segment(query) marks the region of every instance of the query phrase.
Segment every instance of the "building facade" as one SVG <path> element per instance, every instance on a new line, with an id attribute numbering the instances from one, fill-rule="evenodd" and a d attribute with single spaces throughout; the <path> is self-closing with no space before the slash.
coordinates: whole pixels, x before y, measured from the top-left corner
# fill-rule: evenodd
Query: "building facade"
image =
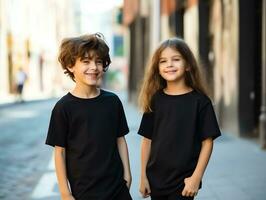
<path id="1" fill-rule="evenodd" d="M 0 98 L 15 95 L 15 76 L 19 68 L 23 68 L 26 72 L 28 76 L 24 91 L 27 96 L 42 95 L 47 94 L 47 95 L 55 93 L 60 86 L 64 82 L 63 78 L 57 74 L 62 74 L 61 70 L 56 59 L 60 40 L 66 35 L 73 34 L 74 30 L 73 28 L 74 18 L 71 11 L 71 1 L 39 0 L 38 1 L 28 0 L 23 1 L 17 0 L 1 0 L 0 3 L 0 82 Z"/>

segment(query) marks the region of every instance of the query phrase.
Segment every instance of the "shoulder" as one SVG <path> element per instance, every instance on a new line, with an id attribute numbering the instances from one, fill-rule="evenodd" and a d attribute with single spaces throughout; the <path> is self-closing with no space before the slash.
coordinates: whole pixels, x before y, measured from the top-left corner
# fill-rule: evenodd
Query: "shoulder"
<path id="1" fill-rule="evenodd" d="M 69 93 L 66 94 L 59 99 L 54 106 L 53 111 L 65 110 L 65 108 L 69 107 L 67 106 L 72 100 L 71 95 L 70 97 Z"/>
<path id="2" fill-rule="evenodd" d="M 150 107 L 152 111 L 152 112 L 156 110 L 156 105 L 160 104 L 159 101 L 160 103 L 161 90 L 157 90 L 151 97 L 150 103 Z"/>
<path id="3" fill-rule="evenodd" d="M 111 91 L 105 89 L 101 89 L 101 96 L 107 98 L 119 100 L 119 99 L 118 95 Z"/>
<path id="4" fill-rule="evenodd" d="M 198 104 L 199 104 L 200 108 L 201 109 L 202 109 L 208 105 L 212 105 L 212 101 L 209 96 L 206 96 L 208 95 L 201 93 L 203 92 L 195 91 L 194 90 L 193 95 L 194 97 Z"/>
<path id="5" fill-rule="evenodd" d="M 158 90 L 153 94 L 152 98 L 155 99 L 162 95 L 163 93 L 163 91 L 164 90 L 160 89 Z"/>
<path id="6" fill-rule="evenodd" d="M 101 89 L 101 95 L 105 97 L 114 98 L 118 98 L 118 96 L 113 92 L 105 89 Z"/>
<path id="7" fill-rule="evenodd" d="M 161 88 L 160 90 L 158 90 L 152 95 L 151 102 L 154 103 L 159 100 L 161 99 L 159 98 L 163 96 L 163 92 Z"/>
<path id="8" fill-rule="evenodd" d="M 101 96 L 103 99 L 113 101 L 111 102 L 121 103 L 121 101 L 117 94 L 114 93 L 114 92 L 106 90 L 101 89 Z"/>

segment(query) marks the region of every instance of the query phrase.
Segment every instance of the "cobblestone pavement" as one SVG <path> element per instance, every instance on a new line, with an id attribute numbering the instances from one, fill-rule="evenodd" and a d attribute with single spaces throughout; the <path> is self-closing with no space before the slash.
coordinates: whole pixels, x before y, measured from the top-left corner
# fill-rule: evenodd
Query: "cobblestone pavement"
<path id="1" fill-rule="evenodd" d="M 50 99 L 49 101 L 27 102 L 29 103 L 14 104 L 0 107 L 0 183 L 0 199 L 11 200 L 28 200 L 33 189 L 47 167 L 47 162 L 49 161 L 50 157 L 49 149 L 46 148 L 44 144 L 44 139 L 46 134 L 47 124 L 49 119 L 51 108 L 55 101 Z"/>

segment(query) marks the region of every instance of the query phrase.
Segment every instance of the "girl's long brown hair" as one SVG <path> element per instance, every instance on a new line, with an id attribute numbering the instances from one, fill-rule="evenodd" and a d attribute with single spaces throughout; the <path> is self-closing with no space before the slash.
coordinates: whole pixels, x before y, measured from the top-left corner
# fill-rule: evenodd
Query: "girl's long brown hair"
<path id="1" fill-rule="evenodd" d="M 153 96 L 157 91 L 166 87 L 166 81 L 160 76 L 159 71 L 159 60 L 162 52 L 165 48 L 169 47 L 174 49 L 178 51 L 182 56 L 186 62 L 187 67 L 191 69 L 185 73 L 185 81 L 186 85 L 201 93 L 207 95 L 207 89 L 203 86 L 203 82 L 199 67 L 194 56 L 192 52 L 188 46 L 185 41 L 179 38 L 171 38 L 162 42 L 159 46 L 155 51 L 153 55 L 151 60 L 146 68 L 144 77 L 139 96 L 139 103 L 140 107 L 143 112 L 152 112 L 151 105 L 151 101 Z"/>

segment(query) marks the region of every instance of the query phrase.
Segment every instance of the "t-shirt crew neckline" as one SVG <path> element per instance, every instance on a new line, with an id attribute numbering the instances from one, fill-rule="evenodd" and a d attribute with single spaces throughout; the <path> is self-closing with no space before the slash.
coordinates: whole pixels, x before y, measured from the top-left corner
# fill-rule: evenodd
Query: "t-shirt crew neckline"
<path id="1" fill-rule="evenodd" d="M 194 89 L 185 93 L 179 94 L 168 94 L 164 92 L 164 89 L 162 89 L 160 93 L 164 96 L 172 98 L 186 96 L 191 94 L 195 92 L 195 90 Z"/>
<path id="2" fill-rule="evenodd" d="M 96 96 L 91 98 L 84 98 L 78 97 L 74 95 L 70 92 L 68 92 L 68 95 L 75 99 L 82 101 L 90 101 L 98 99 L 102 94 L 103 93 L 102 89 L 100 89 L 100 93 Z"/>

